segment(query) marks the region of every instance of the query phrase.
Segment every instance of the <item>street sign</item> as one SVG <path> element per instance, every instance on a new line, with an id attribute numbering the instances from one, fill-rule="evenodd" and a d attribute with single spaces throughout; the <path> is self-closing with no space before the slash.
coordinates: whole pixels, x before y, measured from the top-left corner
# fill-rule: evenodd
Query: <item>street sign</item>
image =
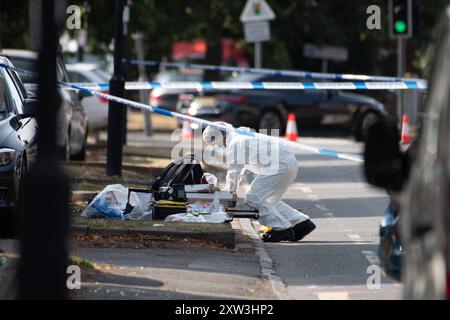
<path id="1" fill-rule="evenodd" d="M 263 21 L 267 21 L 275 19 L 275 14 L 265 0 L 247 0 L 247 2 L 242 13 L 239 20 L 243 23 L 258 22 Z"/>
<path id="2" fill-rule="evenodd" d="M 265 0 L 248 0 L 241 15 L 240 20 L 244 25 L 244 30 L 246 42 L 253 42 L 255 45 L 255 54 L 254 65 L 257 69 L 262 67 L 262 42 L 270 40 L 270 30 L 269 21 L 275 19 L 275 14 Z"/>
<path id="3" fill-rule="evenodd" d="M 270 41 L 270 31 L 269 22 L 267 21 L 262 21 L 260 22 L 245 23 L 244 25 L 244 29 L 245 41 L 249 43 L 259 42 Z"/>
<path id="4" fill-rule="evenodd" d="M 312 44 L 308 43 L 303 46 L 303 53 L 305 57 L 310 58 L 338 61 L 348 61 L 348 49 L 343 47 L 329 46 L 323 46 L 319 47 L 319 46 Z"/>

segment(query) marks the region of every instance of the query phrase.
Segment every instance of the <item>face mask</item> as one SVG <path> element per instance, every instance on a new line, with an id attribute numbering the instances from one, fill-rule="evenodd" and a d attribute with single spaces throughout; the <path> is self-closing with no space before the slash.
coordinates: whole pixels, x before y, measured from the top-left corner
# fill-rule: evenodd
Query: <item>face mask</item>
<path id="1" fill-rule="evenodd" d="M 217 155 L 221 155 L 225 154 L 226 149 L 225 148 L 224 146 L 215 145 L 213 149 L 214 151 Z"/>
<path id="2" fill-rule="evenodd" d="M 225 153 L 225 147 L 223 146 L 216 145 L 214 148 L 214 152 L 218 152 L 219 154 L 221 153 Z"/>

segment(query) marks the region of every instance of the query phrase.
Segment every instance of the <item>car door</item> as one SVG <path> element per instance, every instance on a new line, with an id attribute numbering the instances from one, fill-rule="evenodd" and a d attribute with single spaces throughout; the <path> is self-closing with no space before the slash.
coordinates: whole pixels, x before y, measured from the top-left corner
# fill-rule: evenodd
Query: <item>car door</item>
<path id="1" fill-rule="evenodd" d="M 31 165 L 35 161 L 37 154 L 37 123 L 36 119 L 32 117 L 28 117 L 17 121 L 12 121 L 10 122 L 19 140 L 23 142 L 24 150 L 26 154 L 27 166 Z M 21 81 L 15 72 L 7 70 L 5 80 L 8 92 L 9 92 L 9 108 L 10 114 L 13 118 L 19 114 L 23 114 L 23 104 L 27 98 L 27 93 Z"/>
<path id="2" fill-rule="evenodd" d="M 70 118 L 70 136 L 69 138 L 71 154 L 76 154 L 82 149 L 85 142 L 87 123 L 86 116 L 80 101 L 77 91 L 73 90 L 65 90 L 64 94 L 67 94 L 70 98 L 71 117 Z M 65 67 L 61 59 L 57 59 L 57 72 L 59 80 L 65 82 L 70 82 L 69 77 L 65 69 Z"/>
<path id="3" fill-rule="evenodd" d="M 339 91 L 335 90 L 324 90 L 324 99 L 318 104 L 317 111 L 321 117 L 321 124 L 345 125 L 350 123 L 358 107 L 357 104 L 350 101 L 341 95 Z"/>
<path id="4" fill-rule="evenodd" d="M 288 112 L 295 112 L 298 121 L 314 122 L 319 121 L 322 116 L 318 107 L 326 98 L 326 92 L 323 90 L 274 90 L 274 94 L 278 95 L 280 100 L 286 108 Z M 306 79 L 290 76 L 279 76 L 275 75 L 267 77 L 264 81 L 271 82 L 304 82 Z"/>

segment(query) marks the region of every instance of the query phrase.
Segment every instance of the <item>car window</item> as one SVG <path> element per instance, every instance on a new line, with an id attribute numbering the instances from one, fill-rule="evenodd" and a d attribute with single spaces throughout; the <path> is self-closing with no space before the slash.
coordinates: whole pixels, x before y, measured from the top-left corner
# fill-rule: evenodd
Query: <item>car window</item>
<path id="1" fill-rule="evenodd" d="M 97 68 L 98 69 L 93 69 L 92 72 L 94 74 L 102 80 L 102 82 L 109 82 L 110 78 L 111 80 L 111 75 L 105 71 Z"/>
<path id="2" fill-rule="evenodd" d="M 227 81 L 236 82 L 253 82 L 266 81 L 264 80 L 266 76 L 258 74 L 242 73 L 237 76 L 233 76 L 228 78 Z"/>
<path id="3" fill-rule="evenodd" d="M 33 72 L 38 72 L 37 60 L 35 59 L 16 57 L 7 56 L 7 57 L 15 67 L 27 70 Z M 20 77 L 24 84 L 25 83 L 37 83 L 37 76 L 33 76 L 28 74 L 20 74 Z"/>
<path id="4" fill-rule="evenodd" d="M 5 113 L 11 111 L 15 113 L 23 113 L 22 107 L 22 103 L 23 103 L 22 99 L 20 95 L 16 89 L 15 85 L 7 73 L 3 69 L 0 73 L 0 80 L 3 84 L 3 100 L 2 112 Z"/>
<path id="5" fill-rule="evenodd" d="M 64 63 L 63 64 L 62 59 L 59 55 L 57 58 L 57 80 L 60 81 L 67 82 L 71 82 L 70 78 L 66 70 Z"/>
<path id="6" fill-rule="evenodd" d="M 5 114 L 6 114 L 8 110 L 7 105 L 6 94 L 6 90 L 5 86 L 6 86 L 3 75 L 4 74 L 0 73 L 0 114 L 4 115 Z"/>
<path id="7" fill-rule="evenodd" d="M 68 71 L 69 74 L 72 81 L 76 83 L 91 82 L 92 82 L 83 75 L 80 73 L 76 71 Z"/>
<path id="8" fill-rule="evenodd" d="M 17 90 L 21 96 L 22 100 L 25 100 L 28 96 L 28 94 L 20 78 L 16 72 L 12 71 L 7 71 L 14 83 Z"/>

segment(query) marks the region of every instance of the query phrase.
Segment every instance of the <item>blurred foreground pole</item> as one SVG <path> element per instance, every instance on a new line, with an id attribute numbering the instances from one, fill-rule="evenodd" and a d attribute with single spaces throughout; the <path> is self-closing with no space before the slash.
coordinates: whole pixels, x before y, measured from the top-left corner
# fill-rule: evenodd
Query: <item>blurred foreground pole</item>
<path id="1" fill-rule="evenodd" d="M 122 157 L 124 133 L 124 107 L 120 104 L 113 101 L 109 101 L 108 121 L 107 154 L 107 176 L 121 176 L 122 172 Z M 122 68 L 123 42 L 123 11 L 124 7 L 123 0 L 115 0 L 115 25 L 114 48 L 114 72 L 110 82 L 110 94 L 115 96 L 122 97 L 124 96 L 124 82 Z"/>
<path id="2" fill-rule="evenodd" d="M 142 33 L 137 33 L 133 35 L 134 41 L 135 39 L 135 44 L 137 59 L 141 61 L 145 60 L 145 57 L 143 43 L 143 37 Z M 142 112 L 144 119 L 144 132 L 146 136 L 152 136 L 151 116 L 151 112 L 144 110 Z M 144 64 L 139 64 L 138 66 L 139 80 L 137 81 L 147 82 L 148 78 L 146 72 Z M 140 102 L 144 104 L 149 104 L 149 90 L 140 90 L 139 92 Z"/>
<path id="3" fill-rule="evenodd" d="M 18 205 L 20 215 L 19 228 L 21 256 L 19 274 L 19 284 L 18 299 L 67 299 L 66 273 L 67 267 L 67 243 L 69 183 L 67 178 L 56 159 L 56 116 L 59 100 L 56 84 L 56 73 L 57 29 L 55 14 L 55 0 L 40 0 L 41 8 L 34 13 L 41 16 L 40 50 L 38 67 L 39 73 L 38 86 L 39 109 L 37 117 L 39 134 L 38 153 L 35 165 L 31 167 L 26 179 L 22 196 Z"/>
<path id="4" fill-rule="evenodd" d="M 124 0 L 124 6 L 122 19 L 123 27 L 123 38 L 124 44 L 123 49 L 124 47 L 123 57 L 126 59 L 130 59 L 131 55 L 131 39 L 129 35 L 128 29 L 128 25 L 130 20 L 130 13 L 132 2 L 132 0 Z M 123 145 L 127 145 L 127 128 L 128 108 L 124 107 L 123 110 L 124 114 L 123 119 Z M 124 70 L 124 80 L 126 81 L 130 80 L 131 72 L 131 65 L 125 65 Z M 132 92 L 128 91 L 129 92 L 125 92 L 125 97 L 128 99 L 133 100 Z"/>
<path id="5" fill-rule="evenodd" d="M 406 56 L 405 49 L 405 40 L 401 38 L 397 38 L 397 76 L 400 77 L 404 77 L 405 69 L 405 54 Z M 404 112 L 403 111 L 403 103 L 404 99 L 403 98 L 403 94 L 402 90 L 397 90 L 397 112 L 398 122 L 401 126 L 402 117 Z"/>

